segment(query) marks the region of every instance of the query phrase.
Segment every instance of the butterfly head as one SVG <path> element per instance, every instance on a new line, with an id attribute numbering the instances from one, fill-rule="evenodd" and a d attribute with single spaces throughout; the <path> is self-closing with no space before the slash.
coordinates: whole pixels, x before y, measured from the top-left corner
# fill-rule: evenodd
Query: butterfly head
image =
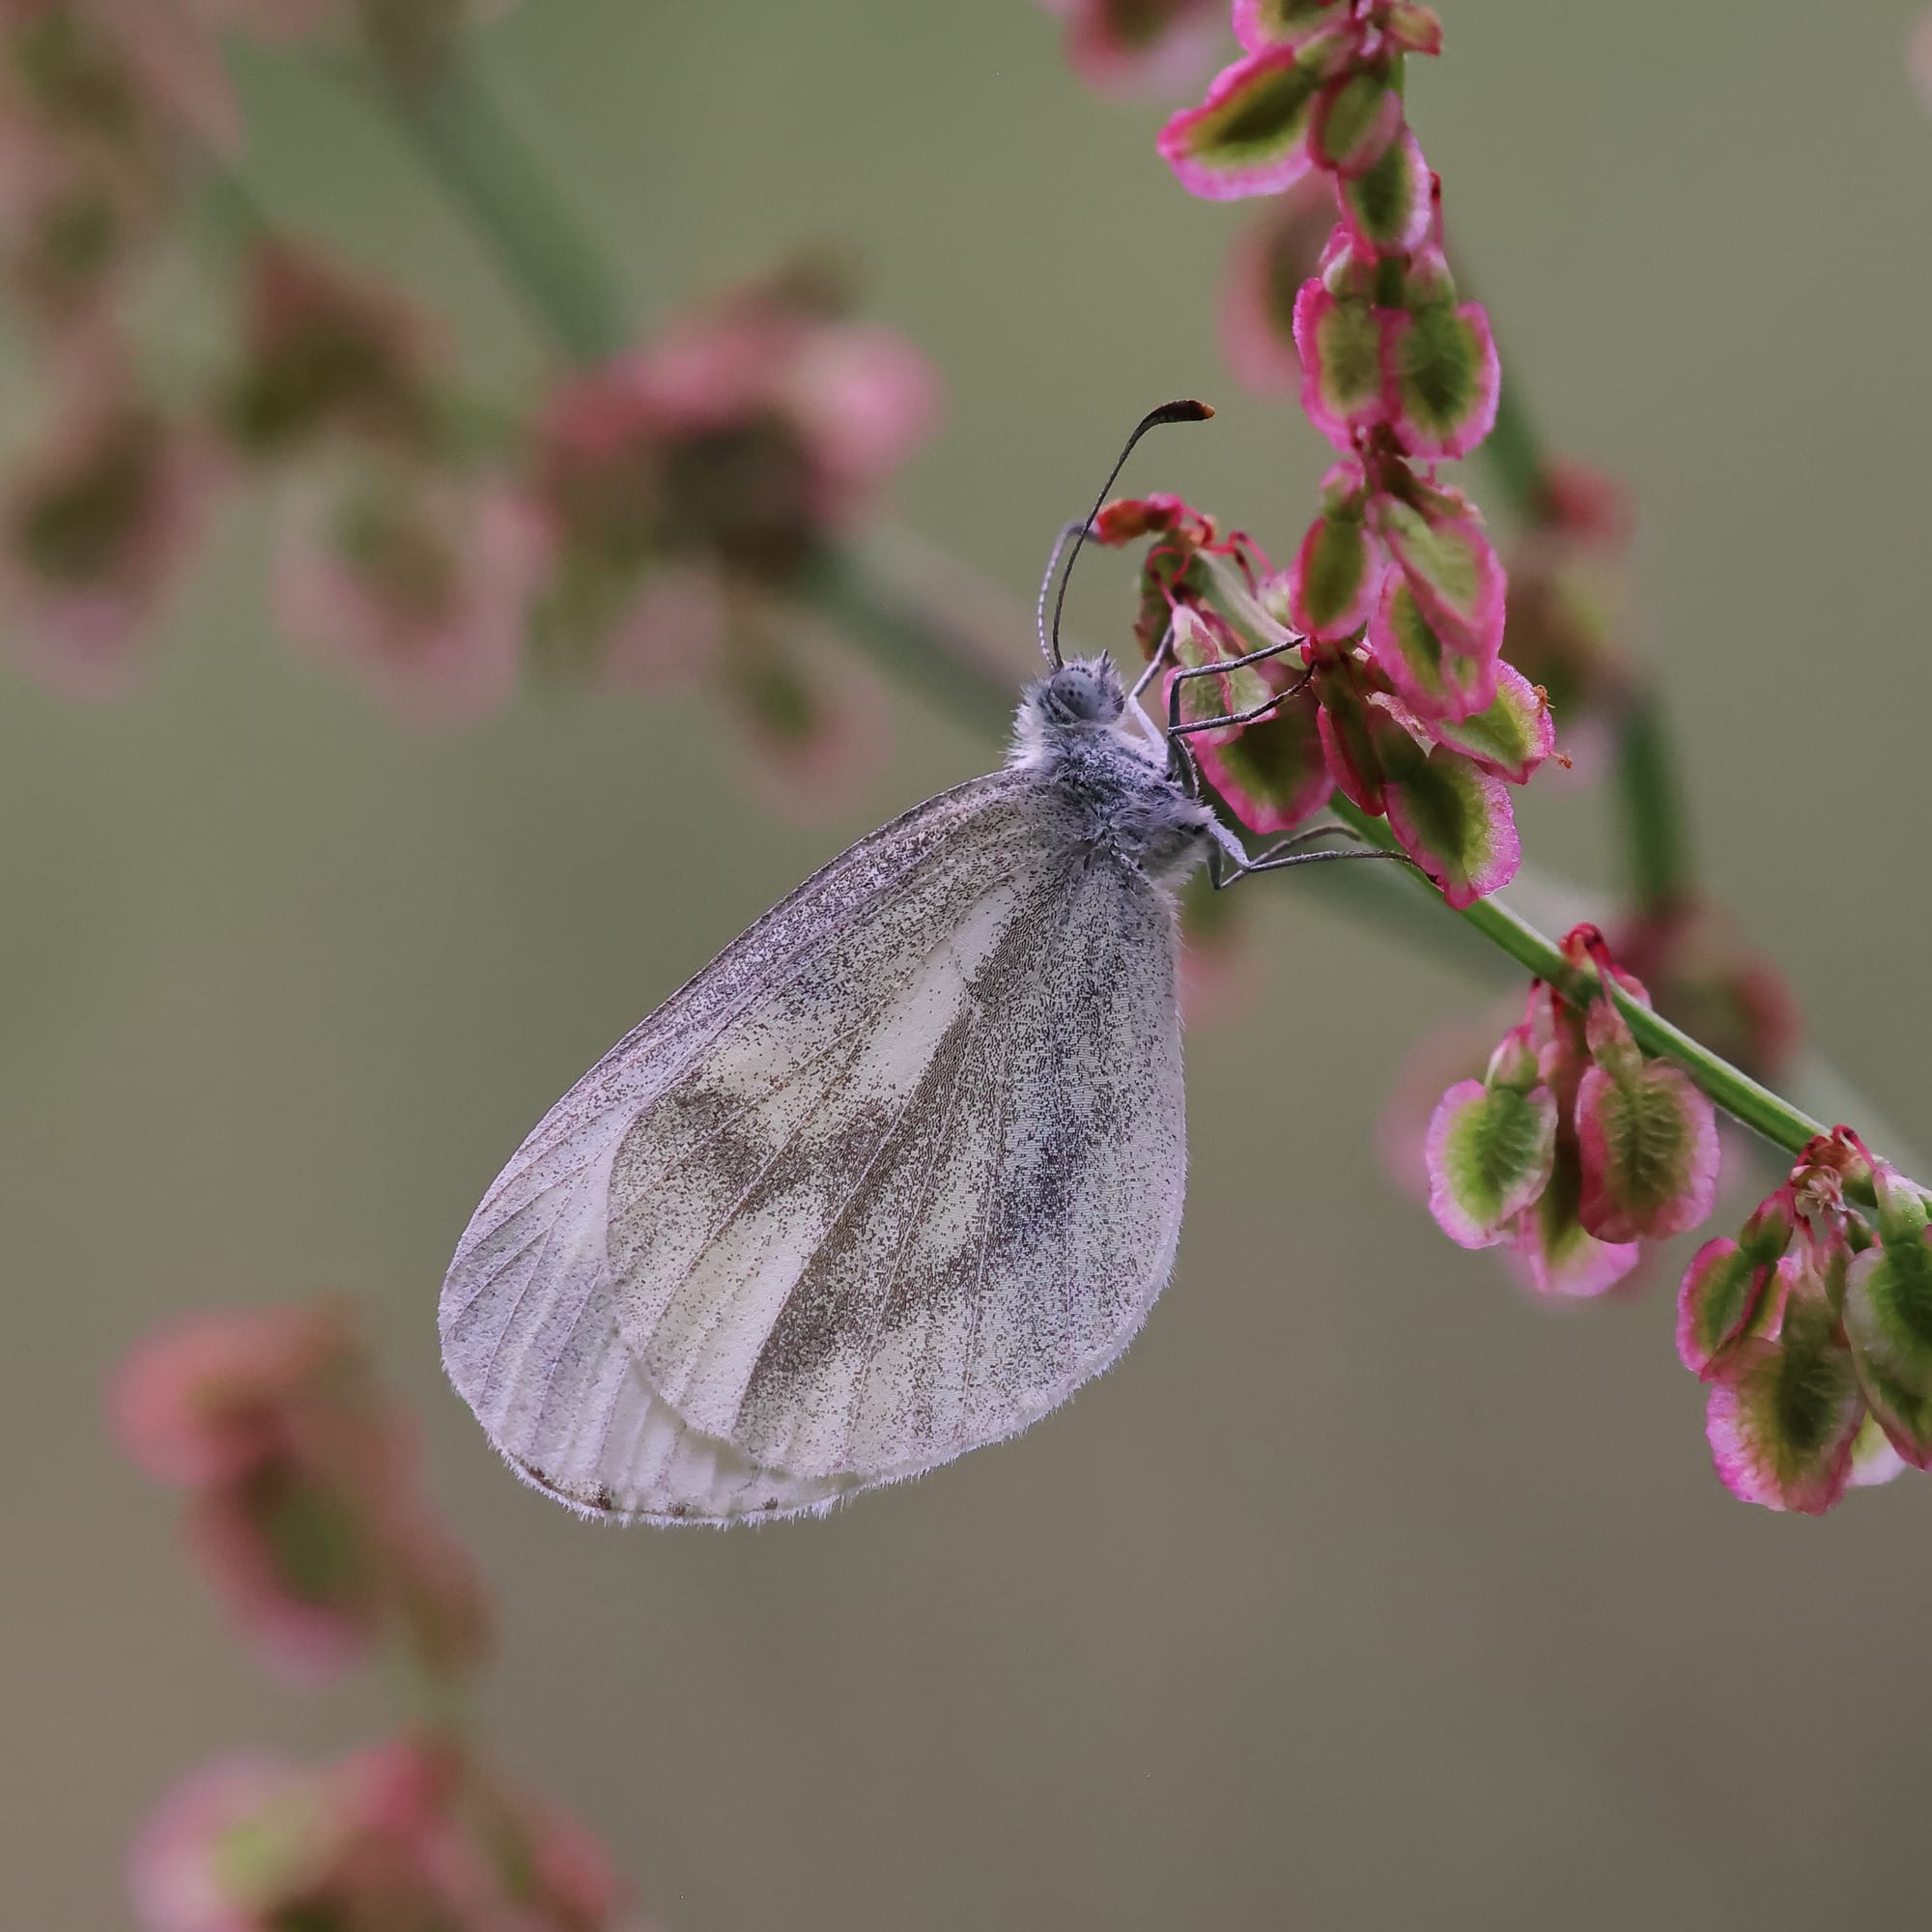
<path id="1" fill-rule="evenodd" d="M 1126 696 L 1116 668 L 1108 657 L 1069 660 L 1029 688 L 1025 705 L 1042 726 L 1064 729 L 1086 727 L 1110 728 L 1122 719 L 1126 707 Z"/>

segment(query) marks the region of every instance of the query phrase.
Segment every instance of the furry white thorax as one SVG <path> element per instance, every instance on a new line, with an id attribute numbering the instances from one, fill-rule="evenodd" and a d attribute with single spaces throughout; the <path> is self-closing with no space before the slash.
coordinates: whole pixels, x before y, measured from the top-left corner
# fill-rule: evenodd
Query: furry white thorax
<path id="1" fill-rule="evenodd" d="M 1164 741 L 1129 700 L 1110 658 L 1071 660 L 1025 688 L 1017 714 L 1008 767 L 1037 774 L 1065 806 L 1068 839 L 1097 851 L 1110 851 L 1166 890 L 1177 889 L 1207 856 L 1214 835 L 1211 810 L 1186 792 L 1171 774 Z"/>

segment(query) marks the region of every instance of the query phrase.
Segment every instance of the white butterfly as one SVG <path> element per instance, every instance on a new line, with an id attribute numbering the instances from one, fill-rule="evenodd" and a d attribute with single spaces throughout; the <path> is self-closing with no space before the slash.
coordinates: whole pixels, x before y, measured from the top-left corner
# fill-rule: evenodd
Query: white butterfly
<path id="1" fill-rule="evenodd" d="M 442 1289 L 440 1317 L 445 1367 L 497 1447 L 527 1481 L 581 1512 L 609 1520 L 718 1523 L 821 1512 L 856 1491 L 916 1475 L 1028 1427 L 1121 1355 L 1170 1275 L 1181 1218 L 1185 1151 L 1174 888 L 1206 858 L 1219 885 L 1247 871 L 1338 854 L 1247 855 L 1203 801 L 1171 689 L 1168 734 L 1153 727 L 1106 658 L 1060 663 L 1055 626 L 1049 673 L 1025 691 L 1006 768 L 931 799 L 836 858 L 634 1030 L 549 1113 L 495 1182 L 463 1236 Z M 1204 407 L 1170 405 L 1141 424 L 1188 418 Z"/>

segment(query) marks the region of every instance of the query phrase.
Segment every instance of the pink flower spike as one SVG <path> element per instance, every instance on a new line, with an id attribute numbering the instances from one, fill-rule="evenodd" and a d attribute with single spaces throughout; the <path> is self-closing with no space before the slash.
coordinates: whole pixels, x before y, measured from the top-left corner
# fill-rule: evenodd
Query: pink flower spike
<path id="1" fill-rule="evenodd" d="M 1502 889 L 1516 876 L 1522 851 L 1505 783 L 1463 755 L 1439 747 L 1424 755 L 1392 722 L 1390 728 L 1414 753 L 1396 761 L 1385 742 L 1382 753 L 1386 781 L 1387 820 L 1405 850 L 1437 885 L 1450 907 L 1460 910 Z"/>
<path id="2" fill-rule="evenodd" d="M 1393 554 L 1423 616 L 1444 646 L 1468 659 L 1492 661 L 1501 649 L 1506 614 L 1507 580 L 1500 561 L 1476 514 L 1451 493 L 1440 493 L 1442 500 L 1429 499 L 1423 509 L 1386 496 L 1372 500 L 1372 519 Z"/>
<path id="3" fill-rule="evenodd" d="M 1852 1488 L 1877 1487 L 1889 1482 L 1910 1466 L 1892 1447 L 1876 1418 L 1868 1412 L 1855 1440 L 1848 1486 Z"/>
<path id="4" fill-rule="evenodd" d="M 1301 403 L 1311 422 L 1344 453 L 1352 450 L 1357 430 L 1378 424 L 1386 416 L 1387 395 L 1383 373 L 1386 360 L 1385 336 L 1394 316 L 1365 300 L 1334 295 L 1321 279 L 1309 279 L 1296 298 L 1293 329 L 1302 371 Z"/>
<path id="5" fill-rule="evenodd" d="M 1173 116 L 1158 136 L 1157 150 L 1185 188 L 1204 199 L 1234 199 L 1278 192 L 1293 185 L 1315 166 L 1307 141 L 1315 101 L 1337 46 L 1330 35 L 1302 44 L 1275 47 L 1249 56 L 1215 76 L 1203 105 Z"/>
<path id="6" fill-rule="evenodd" d="M 281 1444 L 284 1407 L 335 1360 L 346 1344 L 346 1332 L 332 1307 L 226 1312 L 186 1318 L 147 1337 L 127 1356 L 113 1377 L 107 1399 L 111 1425 L 125 1453 L 151 1479 L 177 1487 L 203 1487 L 242 1479 Z"/>
<path id="7" fill-rule="evenodd" d="M 1218 37 L 1220 9 L 1215 0 L 1046 0 L 1051 9 L 1068 18 L 1065 52 L 1077 76 L 1089 85 L 1108 91 L 1145 91 L 1162 93 L 1191 85 L 1209 61 Z"/>
<path id="8" fill-rule="evenodd" d="M 325 1875 L 329 1848 L 327 1803 L 313 1776 L 271 1757 L 237 1754 L 207 1764 L 179 1784 L 151 1815 L 135 1841 L 129 1858 L 128 1882 L 132 1904 L 143 1932 L 263 1932 L 269 1912 L 292 1894 L 298 1895 Z"/>
<path id="9" fill-rule="evenodd" d="M 1575 1112 L 1583 1178 L 1578 1218 L 1596 1237 L 1610 1242 L 1663 1238 L 1695 1227 L 1711 1215 L 1722 1158 L 1714 1107 L 1682 1068 L 1664 1061 L 1645 1061 L 1631 1038 L 1628 1024 L 1609 999 L 1593 999 L 1588 1017 L 1590 1048 L 1596 1064 L 1583 1072 Z"/>
<path id="10" fill-rule="evenodd" d="M 337 502 L 312 498 L 291 519 L 277 562 L 276 596 L 281 621 L 302 648 L 346 662 L 364 677 L 397 717 L 412 724 L 447 725 L 473 722 L 505 704 L 516 687 L 527 615 L 546 554 L 540 528 L 522 501 L 497 486 L 475 491 L 454 478 L 398 472 L 367 480 Z"/>
<path id="11" fill-rule="evenodd" d="M 1449 1237 L 1467 1248 L 1491 1247 L 1509 1238 L 1514 1222 L 1544 1193 L 1553 1171 L 1557 1124 L 1555 1100 L 1548 1088 L 1539 1083 L 1525 1026 L 1508 1036 L 1493 1057 L 1486 1081 L 1463 1081 L 1448 1090 L 1431 1120 L 1425 1145 L 1432 1213 Z"/>
<path id="12" fill-rule="evenodd" d="M 1871 1408 L 1897 1453 L 1916 1468 L 1932 1468 L 1932 1232 L 1928 1232 L 1926 1203 L 1916 1187 L 1887 1162 L 1872 1163 L 1878 1205 L 1878 1243 L 1852 1260 L 1846 1278 L 1843 1318 L 1857 1371 Z"/>
<path id="13" fill-rule="evenodd" d="M 1322 248 L 1333 227 L 1333 198 L 1324 180 L 1313 175 L 1268 204 L 1237 235 L 1230 250 L 1220 304 L 1221 339 L 1225 355 L 1237 380 L 1259 395 L 1274 395 L 1299 388 L 1301 369 L 1293 335 L 1293 311 L 1301 285 L 1317 273 Z"/>
<path id="14" fill-rule="evenodd" d="M 1907 67 L 1909 76 L 1922 107 L 1932 113 L 1932 8 L 1918 15 L 1910 32 L 1907 49 Z"/>
<path id="15" fill-rule="evenodd" d="M 1426 618 L 1410 584 L 1399 571 L 1386 574 L 1369 624 L 1368 640 L 1378 665 L 1411 710 L 1430 726 L 1437 720 L 1454 721 L 1481 715 L 1495 701 L 1499 662 L 1494 652 L 1464 653 L 1437 635 Z M 1484 760 L 1485 769 L 1494 771 L 1493 762 Z"/>
<path id="16" fill-rule="evenodd" d="M 1317 518 L 1307 532 L 1288 574 L 1289 615 L 1293 627 L 1313 639 L 1341 641 L 1362 630 L 1376 602 L 1378 586 L 1386 567 L 1378 546 L 1368 535 L 1359 505 L 1351 510 L 1346 503 Z"/>
<path id="17" fill-rule="evenodd" d="M 73 350 L 60 378 L 63 392 L 43 439 L 0 490 L 0 592 L 18 663 L 50 687 L 80 697 L 123 696 L 137 679 L 142 633 L 152 627 L 191 561 L 223 474 L 214 451 L 193 429 L 174 423 L 138 391 L 112 347 L 89 339 Z"/>
<path id="18" fill-rule="evenodd" d="M 829 525 L 849 521 L 865 501 L 935 431 L 942 411 L 938 379 L 928 359 L 898 332 L 878 325 L 840 325 L 820 329 L 801 343 L 795 361 L 782 375 L 776 391 L 813 458 L 820 485 L 819 511 Z"/>
<path id="19" fill-rule="evenodd" d="M 1391 43 L 1406 52 L 1427 56 L 1439 56 L 1442 44 L 1442 26 L 1439 18 L 1432 9 L 1409 0 L 1392 0 L 1383 16 L 1383 31 Z"/>
<path id="20" fill-rule="evenodd" d="M 1362 174 L 1341 178 L 1339 185 L 1344 213 L 1357 240 L 1371 253 L 1383 256 L 1406 254 L 1419 247 L 1428 237 L 1435 218 L 1433 173 L 1413 133 L 1405 126 L 1377 162 Z"/>
<path id="21" fill-rule="evenodd" d="M 350 1495 L 277 1463 L 266 1466 L 259 1482 L 214 1487 L 193 1499 L 187 1519 L 187 1544 L 239 1635 L 271 1671 L 290 1683 L 314 1686 L 334 1678 L 373 1649 L 384 1607 L 382 1582 Z"/>
<path id="22" fill-rule="evenodd" d="M 1493 426 L 1499 402 L 1501 377 L 1498 357 L 1487 312 L 1478 302 L 1456 307 L 1431 305 L 1392 317 L 1382 341 L 1386 414 L 1401 447 L 1409 455 L 1426 459 L 1455 459 L 1466 455 L 1487 438 Z"/>
<path id="23" fill-rule="evenodd" d="M 1542 1198 L 1519 1218 L 1512 1236 L 1510 1259 L 1534 1293 L 1555 1299 L 1587 1299 L 1603 1295 L 1626 1281 L 1640 1263 L 1639 1243 L 1605 1243 L 1592 1236 L 1576 1218 L 1576 1179 L 1574 1166 L 1559 1155 L 1556 1170 Z"/>
<path id="24" fill-rule="evenodd" d="M 1349 0 L 1233 0 L 1233 28 L 1238 43 L 1249 52 L 1299 44 L 1315 32 L 1345 19 L 1349 12 Z"/>
<path id="25" fill-rule="evenodd" d="M 1342 176 L 1361 176 L 1378 163 L 1404 127 L 1403 99 L 1383 72 L 1359 71 L 1328 82 L 1318 99 L 1310 123 L 1309 147 L 1318 168 Z"/>
<path id="26" fill-rule="evenodd" d="M 1850 1481 L 1855 1446 L 1866 1414 L 1848 1351 L 1834 1334 L 1835 1321 L 1826 1297 L 1796 1286 L 1802 1264 L 1792 1257 L 1778 1266 L 1794 1282 L 1779 1338 L 1746 1340 L 1733 1349 L 1716 1368 L 1707 1406 L 1707 1434 L 1719 1476 L 1736 1497 L 1773 1509 L 1821 1515 L 1841 1500 Z"/>
<path id="27" fill-rule="evenodd" d="M 1495 695 L 1488 706 L 1463 719 L 1433 718 L 1425 721 L 1426 731 L 1437 741 L 1472 758 L 1479 766 L 1511 783 L 1522 785 L 1554 752 L 1554 724 L 1545 695 L 1511 666 L 1498 660 L 1494 666 Z"/>

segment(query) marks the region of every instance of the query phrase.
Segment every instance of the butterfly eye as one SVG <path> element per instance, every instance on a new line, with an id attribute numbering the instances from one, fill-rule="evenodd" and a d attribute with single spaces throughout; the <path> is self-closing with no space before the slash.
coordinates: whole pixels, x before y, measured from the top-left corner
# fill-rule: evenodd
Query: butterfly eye
<path id="1" fill-rule="evenodd" d="M 1048 681 L 1041 697 L 1041 708 L 1050 719 L 1059 724 L 1111 724 L 1122 714 L 1125 702 L 1117 678 L 1089 664 L 1077 663 L 1061 667 Z"/>

